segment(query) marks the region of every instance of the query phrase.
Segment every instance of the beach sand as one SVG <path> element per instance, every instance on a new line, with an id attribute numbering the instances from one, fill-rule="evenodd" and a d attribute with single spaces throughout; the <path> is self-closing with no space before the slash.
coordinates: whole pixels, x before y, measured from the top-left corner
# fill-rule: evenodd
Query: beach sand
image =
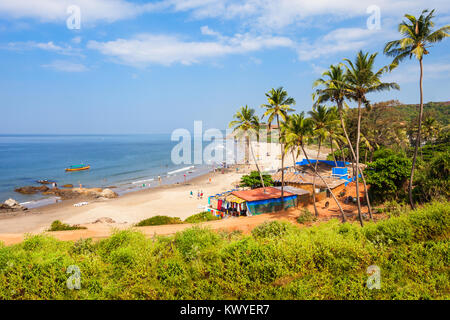
<path id="1" fill-rule="evenodd" d="M 231 170 L 227 173 L 223 174 L 219 172 L 206 174 L 190 180 L 185 184 L 168 185 L 129 193 L 115 199 L 89 201 L 88 205 L 77 207 L 72 206 L 81 200 L 66 200 L 62 202 L 21 212 L 4 214 L 0 214 L 0 239 L 4 239 L 3 235 L 8 233 L 10 237 L 22 237 L 22 233 L 39 233 L 48 229 L 54 220 L 59 220 L 64 223 L 85 225 L 89 228 L 127 228 L 142 220 L 158 215 L 163 215 L 185 219 L 194 214 L 205 211 L 208 196 L 233 189 L 243 174 L 255 169 L 254 165 L 247 166 L 241 165 L 239 171 Z M 257 156 L 257 160 L 263 170 L 275 170 L 281 167 L 280 152 L 279 145 L 272 144 L 268 146 L 254 143 Z M 111 218 L 115 223 L 92 223 L 101 218 Z M 290 154 L 285 161 L 285 166 L 291 166 L 294 160 Z M 315 158 L 316 150 L 308 148 L 307 152 L 311 158 Z M 197 199 L 197 194 L 199 190 L 203 191 L 203 199 Z M 328 152 L 325 148 L 320 158 L 324 158 Z M 265 151 L 269 149 L 269 156 Z M 189 196 L 192 190 L 193 197 Z M 298 162 L 304 157 L 300 156 Z"/>

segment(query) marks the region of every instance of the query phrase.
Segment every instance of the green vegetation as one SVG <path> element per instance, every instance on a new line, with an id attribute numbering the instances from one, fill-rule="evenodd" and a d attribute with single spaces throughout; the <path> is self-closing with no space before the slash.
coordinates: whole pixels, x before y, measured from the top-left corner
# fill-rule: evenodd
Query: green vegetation
<path id="1" fill-rule="evenodd" d="M 72 225 L 65 224 L 58 220 L 54 220 L 56 221 L 53 221 L 48 231 L 64 231 L 73 230 L 86 229 L 86 227 L 75 225 L 70 226 Z"/>
<path id="2" fill-rule="evenodd" d="M 153 226 L 160 225 L 175 224 L 179 224 L 184 223 L 177 217 L 159 216 L 155 216 L 150 218 L 143 220 L 136 224 L 136 226 Z"/>
<path id="3" fill-rule="evenodd" d="M 185 219 L 184 223 L 198 223 L 203 222 L 216 220 L 220 220 L 221 219 L 211 214 L 211 212 L 207 211 L 206 211 L 196 214 L 195 214 Z"/>
<path id="4" fill-rule="evenodd" d="M 242 176 L 240 186 L 242 187 L 257 188 L 262 187 L 260 175 L 258 171 L 252 171 L 250 174 Z M 261 174 L 262 178 L 264 182 L 264 186 L 273 186 L 273 182 L 271 176 L 268 174 Z"/>
<path id="5" fill-rule="evenodd" d="M 46 235 L 31 236 L 20 244 L 8 247 L 0 246 L 0 299 L 250 299 L 450 299 L 450 274 L 448 269 L 450 253 L 450 202 L 436 203 L 375 223 L 368 223 L 363 227 L 334 220 L 318 226 L 299 228 L 290 223 L 274 221 L 259 226 L 248 236 L 236 233 L 216 233 L 209 230 L 195 227 L 170 237 L 147 239 L 139 232 L 125 231 L 116 232 L 112 237 L 95 243 L 89 240 L 63 242 Z M 368 289 L 366 285 L 368 277 L 367 268 L 376 264 L 381 270 L 381 289 Z M 68 290 L 66 283 L 71 274 L 65 273 L 71 265 L 77 266 L 81 273 L 81 290 Z"/>
<path id="6" fill-rule="evenodd" d="M 317 220 L 317 218 L 306 208 L 305 207 L 302 211 L 302 212 L 297 218 L 297 222 L 301 224 L 303 224 L 313 222 Z"/>
<path id="7" fill-rule="evenodd" d="M 372 198 L 377 201 L 396 200 L 404 198 L 406 194 L 404 187 L 410 172 L 411 165 L 411 161 L 407 158 L 397 155 L 391 155 L 384 158 L 380 158 L 369 164 L 366 170 L 367 181 L 371 186 L 369 190 L 369 193 Z"/>

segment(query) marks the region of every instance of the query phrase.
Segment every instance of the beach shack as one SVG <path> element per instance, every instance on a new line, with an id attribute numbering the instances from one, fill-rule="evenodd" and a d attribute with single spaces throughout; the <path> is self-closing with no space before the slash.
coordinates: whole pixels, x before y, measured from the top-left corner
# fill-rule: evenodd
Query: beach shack
<path id="1" fill-rule="evenodd" d="M 226 216 L 247 216 L 247 208 L 246 201 L 232 194 L 232 192 L 238 189 L 233 189 L 235 190 L 228 191 L 208 197 L 208 206 L 207 210 L 217 217 L 223 218 Z"/>
<path id="2" fill-rule="evenodd" d="M 303 206 L 303 207 L 308 205 L 310 201 L 311 193 L 305 189 L 297 188 L 290 186 L 284 186 L 284 191 L 287 192 L 297 195 L 297 206 Z M 278 186 L 274 188 L 278 188 L 281 192 L 281 186 Z"/>
<path id="3" fill-rule="evenodd" d="M 245 201 L 246 201 L 247 215 L 257 215 L 265 213 L 271 213 L 279 211 L 283 209 L 281 194 L 281 190 L 273 187 L 267 187 L 263 188 L 258 188 L 250 190 L 237 191 L 233 191 L 232 194 L 233 195 Z M 284 208 L 297 207 L 297 195 L 284 190 Z"/>

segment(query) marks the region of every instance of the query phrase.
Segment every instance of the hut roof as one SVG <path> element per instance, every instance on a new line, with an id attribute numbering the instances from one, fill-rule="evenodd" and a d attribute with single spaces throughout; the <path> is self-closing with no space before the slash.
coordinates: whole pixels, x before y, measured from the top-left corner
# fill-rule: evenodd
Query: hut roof
<path id="1" fill-rule="evenodd" d="M 278 189 L 273 187 L 266 187 L 264 188 L 260 188 L 249 190 L 240 191 L 236 191 L 232 192 L 232 194 L 246 201 L 256 201 L 281 198 L 281 190 Z M 284 196 L 292 196 L 296 194 L 284 191 Z M 265 188 L 265 193 L 264 191 Z"/>

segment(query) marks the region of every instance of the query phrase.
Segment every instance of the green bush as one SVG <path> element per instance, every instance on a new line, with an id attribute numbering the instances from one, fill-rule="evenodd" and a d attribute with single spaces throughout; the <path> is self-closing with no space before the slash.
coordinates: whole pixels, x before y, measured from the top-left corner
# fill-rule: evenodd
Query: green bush
<path id="1" fill-rule="evenodd" d="M 297 222 L 301 224 L 309 223 L 315 221 L 316 221 L 316 217 L 306 208 L 304 208 L 299 216 L 298 218 L 297 216 Z"/>
<path id="2" fill-rule="evenodd" d="M 73 230 L 86 229 L 86 227 L 79 226 L 75 225 L 70 226 L 72 225 L 65 224 L 58 220 L 54 220 L 56 221 L 53 221 L 48 231 L 64 231 Z"/>
<path id="3" fill-rule="evenodd" d="M 156 216 L 143 220 L 136 224 L 136 226 L 153 226 L 160 225 L 175 224 L 179 224 L 183 223 L 180 218 L 176 217 L 160 216 Z"/>
<path id="4" fill-rule="evenodd" d="M 28 236 L 23 243 L 11 246 L 0 246 L 0 299 L 167 299 L 327 299 L 331 300 L 350 299 L 450 299 L 450 275 L 448 268 L 450 261 L 450 202 L 433 202 L 415 211 L 402 211 L 386 220 L 368 223 L 362 228 L 356 223 L 341 223 L 335 219 L 325 223 L 307 228 L 299 228 L 288 222 L 273 221 L 264 223 L 253 230 L 252 235 L 220 232 L 198 227 L 188 229 L 173 236 L 146 238 L 142 233 L 130 230 L 115 231 L 111 237 L 94 243 L 90 240 L 80 240 L 74 243 L 59 241 L 47 235 Z M 375 264 L 381 269 L 381 290 L 366 288 L 367 268 Z M 81 290 L 70 290 L 66 287 L 69 266 L 77 266 L 81 273 Z"/>
<path id="5" fill-rule="evenodd" d="M 396 200 L 404 198 L 406 194 L 405 191 L 405 185 L 410 174 L 411 168 L 411 161 L 403 156 L 396 155 L 392 155 L 385 158 L 381 158 L 369 164 L 365 171 L 366 179 L 367 183 L 370 184 L 369 194 L 374 201 Z"/>
<path id="6" fill-rule="evenodd" d="M 189 223 L 197 223 L 209 221 L 217 220 L 221 219 L 215 216 L 210 212 L 209 211 L 205 211 L 191 216 L 187 218 L 186 218 L 184 222 Z"/>

